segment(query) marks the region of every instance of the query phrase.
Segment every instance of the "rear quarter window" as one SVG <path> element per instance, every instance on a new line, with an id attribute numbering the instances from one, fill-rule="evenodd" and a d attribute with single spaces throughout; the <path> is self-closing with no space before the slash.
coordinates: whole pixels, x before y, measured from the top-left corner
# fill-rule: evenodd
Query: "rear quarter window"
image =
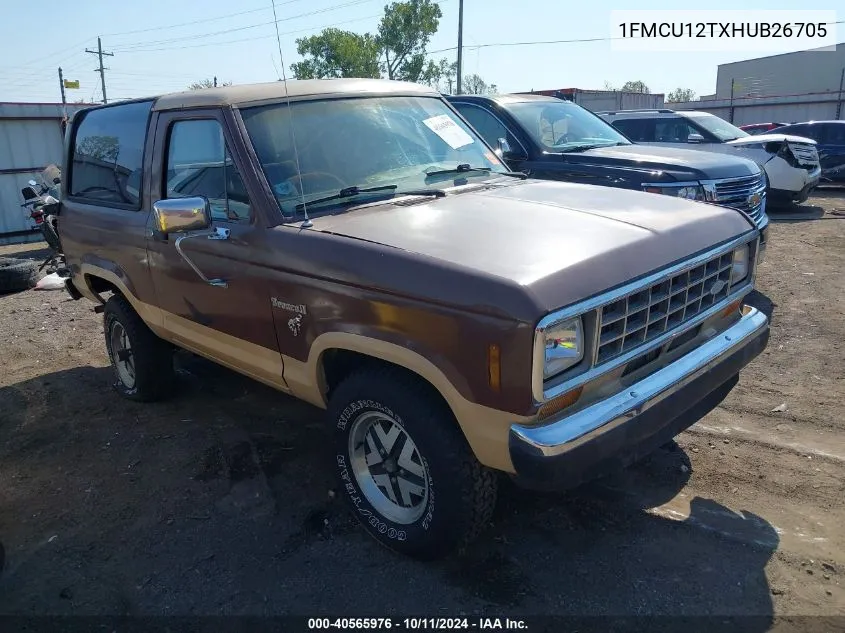
<path id="1" fill-rule="evenodd" d="M 611 124 L 618 130 L 634 142 L 655 142 L 655 121 L 650 119 L 618 119 Z"/>
<path id="2" fill-rule="evenodd" d="M 104 107 L 87 112 L 75 130 L 69 190 L 67 195 L 94 204 L 133 209 L 139 208 L 145 142 L 152 101 Z"/>

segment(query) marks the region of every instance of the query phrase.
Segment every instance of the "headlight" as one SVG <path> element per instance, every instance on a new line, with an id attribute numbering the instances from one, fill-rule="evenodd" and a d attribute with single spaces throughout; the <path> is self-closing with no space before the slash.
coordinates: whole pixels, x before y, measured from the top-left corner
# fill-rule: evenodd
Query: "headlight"
<path id="1" fill-rule="evenodd" d="M 560 373 L 581 361 L 584 355 L 583 332 L 582 322 L 580 316 L 547 328 L 541 333 L 544 353 L 543 378 L 547 379 Z"/>
<path id="2" fill-rule="evenodd" d="M 680 198 L 690 200 L 705 200 L 704 188 L 699 185 L 688 185 L 686 186 L 648 187 L 644 190 L 648 192 L 674 196 Z"/>
<path id="3" fill-rule="evenodd" d="M 744 280 L 749 274 L 749 245 L 745 245 L 734 250 L 733 253 L 730 282 L 734 285 Z"/>

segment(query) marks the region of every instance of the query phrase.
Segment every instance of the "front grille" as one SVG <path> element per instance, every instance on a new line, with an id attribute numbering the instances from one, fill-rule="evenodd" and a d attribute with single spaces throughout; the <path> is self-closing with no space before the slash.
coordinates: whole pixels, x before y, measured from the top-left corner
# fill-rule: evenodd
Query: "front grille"
<path id="1" fill-rule="evenodd" d="M 674 274 L 606 304 L 600 310 L 597 364 L 613 359 L 678 327 L 727 297 L 731 291 L 730 278 L 732 263 L 732 251 L 712 258 L 701 264 Z"/>
<path id="2" fill-rule="evenodd" d="M 721 180 L 715 181 L 713 202 L 740 210 L 748 214 L 759 228 L 764 223 L 765 217 L 764 205 L 766 185 L 762 171 L 759 175 Z"/>

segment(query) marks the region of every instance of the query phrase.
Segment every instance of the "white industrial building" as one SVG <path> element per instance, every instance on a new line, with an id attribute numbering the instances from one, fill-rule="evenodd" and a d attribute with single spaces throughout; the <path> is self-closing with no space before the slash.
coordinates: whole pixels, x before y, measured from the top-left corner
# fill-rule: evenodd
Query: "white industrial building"
<path id="1" fill-rule="evenodd" d="M 840 43 L 834 48 L 814 49 L 746 60 L 718 65 L 716 92 L 697 101 L 671 104 L 674 109 L 704 110 L 739 125 L 762 122 L 795 122 L 811 120 L 830 120 L 845 119 L 845 43 Z"/>
<path id="2" fill-rule="evenodd" d="M 0 244 L 7 244 L 40 240 L 40 232 L 32 232 L 32 222 L 27 213 L 20 205 L 24 202 L 20 191 L 30 179 L 36 178 L 49 164 L 61 164 L 63 143 L 63 108 L 62 104 L 38 103 L 0 103 Z M 66 105 L 67 116 L 86 106 L 78 105 Z"/>

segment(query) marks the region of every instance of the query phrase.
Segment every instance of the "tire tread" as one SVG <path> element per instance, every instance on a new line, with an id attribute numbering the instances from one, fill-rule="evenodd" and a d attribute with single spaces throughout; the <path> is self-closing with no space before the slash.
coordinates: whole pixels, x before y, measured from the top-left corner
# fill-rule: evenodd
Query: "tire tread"
<path id="1" fill-rule="evenodd" d="M 124 327 L 131 340 L 135 357 L 136 391 L 132 394 L 122 393 L 125 397 L 142 402 L 150 402 L 164 399 L 172 394 L 175 375 L 173 367 L 172 350 L 168 344 L 153 333 L 137 313 L 126 298 L 119 294 L 115 294 L 106 301 L 103 315 L 107 349 L 109 345 L 107 328 L 109 316 L 113 315 Z"/>
<path id="2" fill-rule="evenodd" d="M 436 543 L 412 553 L 417 558 L 430 559 L 439 557 L 454 549 L 461 550 L 481 534 L 489 525 L 497 500 L 498 479 L 496 473 L 478 462 L 447 404 L 432 393 L 433 387 L 414 374 L 393 367 L 371 366 L 355 371 L 342 381 L 334 395 L 341 401 L 345 401 L 347 391 L 357 394 L 382 391 L 385 387 L 391 390 L 392 397 L 410 407 L 416 417 L 427 422 L 431 433 L 437 434 L 436 444 L 442 447 L 441 458 L 455 461 L 462 480 L 470 483 L 461 490 L 461 504 L 466 510 L 462 517 L 461 528 L 450 542 Z M 371 399 L 379 399 L 371 394 Z"/>

